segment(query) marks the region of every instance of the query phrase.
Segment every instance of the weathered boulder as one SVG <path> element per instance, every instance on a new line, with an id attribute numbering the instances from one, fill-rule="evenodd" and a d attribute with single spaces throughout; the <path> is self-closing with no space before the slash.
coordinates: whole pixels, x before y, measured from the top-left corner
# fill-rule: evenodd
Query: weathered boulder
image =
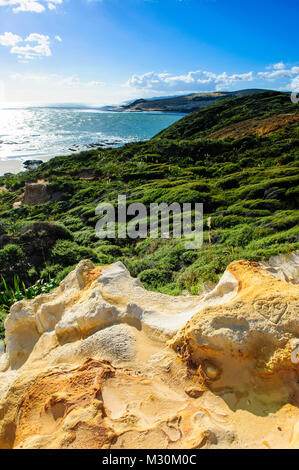
<path id="1" fill-rule="evenodd" d="M 39 167 L 44 162 L 41 160 L 26 160 L 23 164 L 26 170 L 33 170 Z"/>
<path id="2" fill-rule="evenodd" d="M 241 261 L 230 264 L 215 289 L 203 296 L 175 297 L 147 291 L 138 280 L 132 278 L 121 262 L 105 267 L 96 267 L 87 260 L 81 262 L 52 293 L 41 295 L 30 301 L 21 301 L 14 305 L 6 321 L 6 353 L 0 357 L 0 448 L 198 448 L 203 447 L 232 448 L 247 447 L 252 448 L 299 447 L 299 396 L 298 391 L 299 367 L 292 354 L 292 341 L 299 338 L 298 285 L 274 277 L 258 264 Z"/>
<path id="3" fill-rule="evenodd" d="M 43 203 L 47 202 L 51 199 L 50 195 L 47 190 L 47 184 L 45 183 L 29 183 L 24 186 L 26 187 L 25 188 L 24 193 L 21 200 L 22 204 L 29 205 L 43 204 Z"/>
<path id="4" fill-rule="evenodd" d="M 274 278 L 257 263 L 252 263 L 245 261 L 231 263 L 227 270 L 238 281 L 239 287 L 237 295 L 229 302 L 217 306 L 207 307 L 194 315 L 191 319 L 177 334 L 171 342 L 171 346 L 187 361 L 198 369 L 198 373 L 204 382 L 210 383 L 210 387 L 220 393 L 226 393 L 232 390 L 239 390 L 241 394 L 246 391 L 246 395 L 253 390 L 265 392 L 265 381 L 273 387 L 280 381 L 294 380 L 294 402 L 299 402 L 299 387 L 295 386 L 299 370 L 298 365 L 292 362 L 292 340 L 299 337 L 299 308 L 298 287 L 290 283 Z"/>

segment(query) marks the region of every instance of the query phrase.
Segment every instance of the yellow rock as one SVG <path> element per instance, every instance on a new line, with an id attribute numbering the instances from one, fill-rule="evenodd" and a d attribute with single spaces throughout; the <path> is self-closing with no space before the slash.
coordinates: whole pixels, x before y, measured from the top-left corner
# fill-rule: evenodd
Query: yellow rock
<path id="1" fill-rule="evenodd" d="M 292 346 L 299 337 L 298 304 L 298 285 L 289 281 L 269 263 L 269 272 L 258 264 L 245 261 L 234 262 L 229 266 L 215 289 L 201 297 L 174 297 L 147 291 L 132 277 L 120 262 L 106 267 L 95 267 L 89 260 L 80 262 L 54 292 L 14 304 L 6 321 L 6 353 L 0 357 L 0 448 L 179 448 L 298 448 L 299 398 L 299 365 L 292 362 Z M 288 267 L 288 278 L 295 279 L 294 266 Z"/>

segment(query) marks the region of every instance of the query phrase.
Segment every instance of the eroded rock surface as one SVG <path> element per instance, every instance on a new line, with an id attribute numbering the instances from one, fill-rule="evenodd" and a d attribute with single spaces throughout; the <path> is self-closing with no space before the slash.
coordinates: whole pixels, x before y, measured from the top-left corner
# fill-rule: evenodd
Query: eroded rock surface
<path id="1" fill-rule="evenodd" d="M 245 448 L 299 448 L 299 365 L 291 360 L 293 344 L 299 337 L 299 315 L 298 286 L 284 279 L 278 279 L 258 264 L 245 261 L 234 262 L 229 266 L 215 289 L 203 296 L 173 297 L 145 290 L 138 280 L 132 278 L 121 262 L 98 268 L 87 260 L 81 262 L 52 293 L 16 303 L 6 321 L 6 353 L 0 357 L 0 448 Z"/>
<path id="2" fill-rule="evenodd" d="M 32 205 L 41 204 L 49 201 L 50 200 L 50 196 L 47 190 L 47 183 L 43 182 L 38 182 L 40 183 L 29 183 L 25 185 L 25 190 L 21 200 L 22 204 L 28 205 Z"/>

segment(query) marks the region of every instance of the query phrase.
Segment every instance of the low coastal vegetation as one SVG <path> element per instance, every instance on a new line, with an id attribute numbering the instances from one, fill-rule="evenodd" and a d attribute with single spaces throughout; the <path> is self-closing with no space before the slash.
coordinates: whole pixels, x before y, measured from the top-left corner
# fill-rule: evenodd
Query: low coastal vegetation
<path id="1" fill-rule="evenodd" d="M 0 299 L 0 337 L 3 336 L 3 321 L 12 302 L 48 291 L 59 283 L 81 259 L 89 258 L 96 264 L 108 264 L 121 259 L 133 276 L 138 277 L 146 288 L 175 295 L 184 292 L 196 295 L 215 284 L 227 265 L 236 259 L 261 260 L 279 253 L 289 253 L 299 248 L 299 196 L 298 105 L 293 104 L 287 94 L 275 92 L 265 92 L 235 99 L 229 98 L 187 116 L 149 141 L 129 144 L 117 149 L 96 149 L 67 156 L 56 157 L 34 170 L 0 177 Z M 199 250 L 186 250 L 183 239 L 118 239 L 100 240 L 96 237 L 95 225 L 99 217 L 95 215 L 95 207 L 102 201 L 116 203 L 119 194 L 126 194 L 127 203 L 141 202 L 148 206 L 153 202 L 202 202 L 204 206 L 204 244 Z M 46 185 L 47 198 L 29 205 L 22 202 L 26 185 L 36 183 Z M 241 134 L 235 132 L 242 121 Z"/>

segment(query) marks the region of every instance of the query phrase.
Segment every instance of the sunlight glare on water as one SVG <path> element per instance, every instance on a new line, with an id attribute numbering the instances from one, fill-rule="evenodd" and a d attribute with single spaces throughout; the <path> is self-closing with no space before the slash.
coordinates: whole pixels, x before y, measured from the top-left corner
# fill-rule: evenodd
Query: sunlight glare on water
<path id="1" fill-rule="evenodd" d="M 93 109 L 51 108 L 17 108 L 15 109 L 0 109 L 0 175 L 8 171 L 16 172 L 22 169 L 22 162 L 29 159 L 37 159 L 45 161 L 56 155 L 68 154 L 97 146 L 119 146 L 131 141 L 147 140 L 183 116 L 179 114 L 162 114 L 122 113 L 104 112 Z"/>

